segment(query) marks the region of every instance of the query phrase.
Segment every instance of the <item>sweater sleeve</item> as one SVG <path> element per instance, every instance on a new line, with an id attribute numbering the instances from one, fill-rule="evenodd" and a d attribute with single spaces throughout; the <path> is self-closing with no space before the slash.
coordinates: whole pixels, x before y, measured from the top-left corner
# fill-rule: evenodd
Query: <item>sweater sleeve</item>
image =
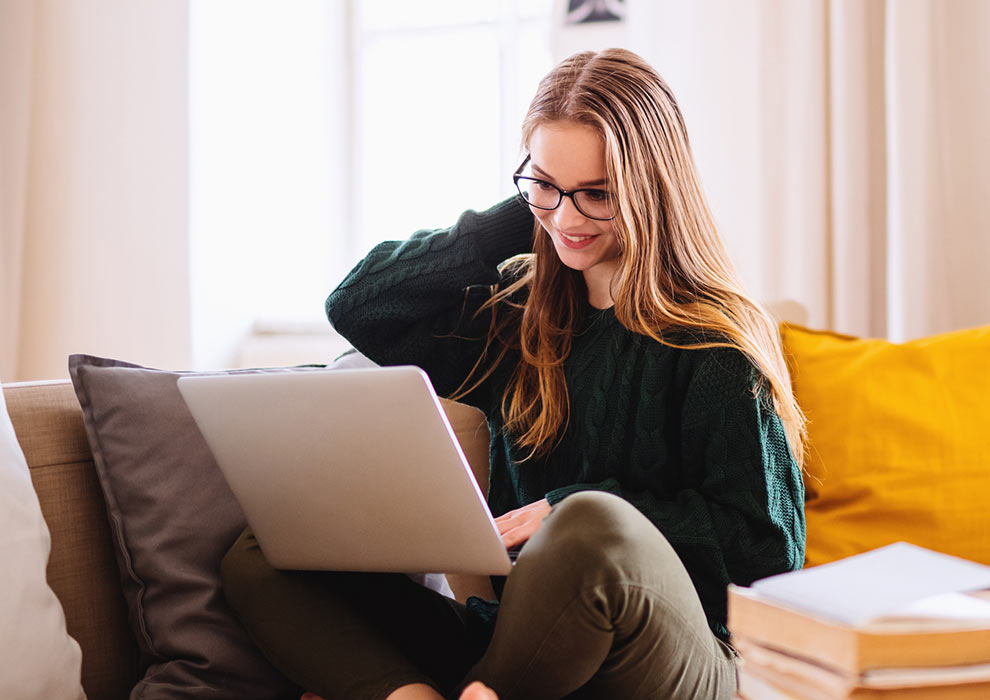
<path id="1" fill-rule="evenodd" d="M 650 491 L 631 489 L 613 477 L 596 484 L 579 484 L 554 490 L 546 496 L 551 505 L 577 491 L 590 489 L 607 490 L 628 500 L 655 523 L 679 555 L 699 591 L 714 628 L 720 628 L 725 618 L 725 586 L 730 582 L 745 585 L 768 575 L 800 568 L 803 564 L 805 539 L 804 488 L 800 469 L 789 450 L 783 424 L 764 394 L 754 391 L 755 371 L 740 351 L 719 350 L 707 353 L 689 379 L 681 416 L 681 487 L 671 500 L 662 500 Z"/>
<path id="2" fill-rule="evenodd" d="M 449 395 L 459 387 L 481 354 L 488 325 L 483 318 L 473 319 L 474 313 L 491 295 L 491 286 L 499 281 L 498 264 L 516 254 L 532 251 L 534 220 L 529 209 L 514 196 L 483 212 L 466 211 L 452 228 L 417 231 L 408 240 L 383 242 L 374 248 L 348 275 L 326 300 L 326 313 L 333 326 L 358 350 L 380 365 L 411 364 L 426 370 L 439 396 Z"/>

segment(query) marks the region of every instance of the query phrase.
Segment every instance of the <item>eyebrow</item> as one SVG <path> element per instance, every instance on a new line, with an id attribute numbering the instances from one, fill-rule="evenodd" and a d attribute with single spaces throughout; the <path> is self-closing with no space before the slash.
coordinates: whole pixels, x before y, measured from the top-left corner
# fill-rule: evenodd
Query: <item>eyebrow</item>
<path id="1" fill-rule="evenodd" d="M 589 181 L 578 183 L 578 189 L 603 186 L 607 183 L 605 179 L 598 179 L 600 180 Z M 537 165 L 532 163 L 532 168 L 534 172 L 551 181 L 554 179 L 551 175 Z"/>

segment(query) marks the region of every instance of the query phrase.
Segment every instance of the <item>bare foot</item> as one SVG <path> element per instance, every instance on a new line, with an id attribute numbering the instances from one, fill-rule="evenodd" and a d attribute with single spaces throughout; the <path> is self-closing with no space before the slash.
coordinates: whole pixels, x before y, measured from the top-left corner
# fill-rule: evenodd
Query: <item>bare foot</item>
<path id="1" fill-rule="evenodd" d="M 498 700 L 497 694 L 479 681 L 475 681 L 466 688 L 460 696 L 460 700 Z"/>
<path id="2" fill-rule="evenodd" d="M 469 685 L 461 694 L 460 700 L 498 700 L 496 693 L 480 682 L 476 681 Z M 300 700 L 324 700 L 322 697 L 310 692 L 306 692 L 300 698 Z"/>

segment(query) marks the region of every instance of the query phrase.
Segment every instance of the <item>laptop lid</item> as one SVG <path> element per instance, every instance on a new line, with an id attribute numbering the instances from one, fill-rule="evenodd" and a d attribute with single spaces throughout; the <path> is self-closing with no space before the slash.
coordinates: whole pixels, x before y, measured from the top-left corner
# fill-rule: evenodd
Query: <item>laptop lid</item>
<path id="1" fill-rule="evenodd" d="M 512 565 L 484 498 L 426 373 L 413 366 L 287 373 L 189 376 L 178 379 L 179 389 L 270 563 L 277 568 L 356 571 L 507 574 Z"/>

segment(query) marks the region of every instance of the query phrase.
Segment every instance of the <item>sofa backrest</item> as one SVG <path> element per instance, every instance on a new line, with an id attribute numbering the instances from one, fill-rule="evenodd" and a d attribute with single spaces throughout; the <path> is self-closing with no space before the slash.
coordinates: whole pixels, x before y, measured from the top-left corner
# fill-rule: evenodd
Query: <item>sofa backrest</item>
<path id="1" fill-rule="evenodd" d="M 48 569 L 48 581 L 64 608 L 68 632 L 82 647 L 82 683 L 89 700 L 124 700 L 141 674 L 139 654 L 129 626 L 102 495 L 94 467 L 82 420 L 81 410 L 70 381 L 6 384 L 4 390 L 11 420 L 30 469 L 31 476 L 51 536 L 52 546 Z"/>

